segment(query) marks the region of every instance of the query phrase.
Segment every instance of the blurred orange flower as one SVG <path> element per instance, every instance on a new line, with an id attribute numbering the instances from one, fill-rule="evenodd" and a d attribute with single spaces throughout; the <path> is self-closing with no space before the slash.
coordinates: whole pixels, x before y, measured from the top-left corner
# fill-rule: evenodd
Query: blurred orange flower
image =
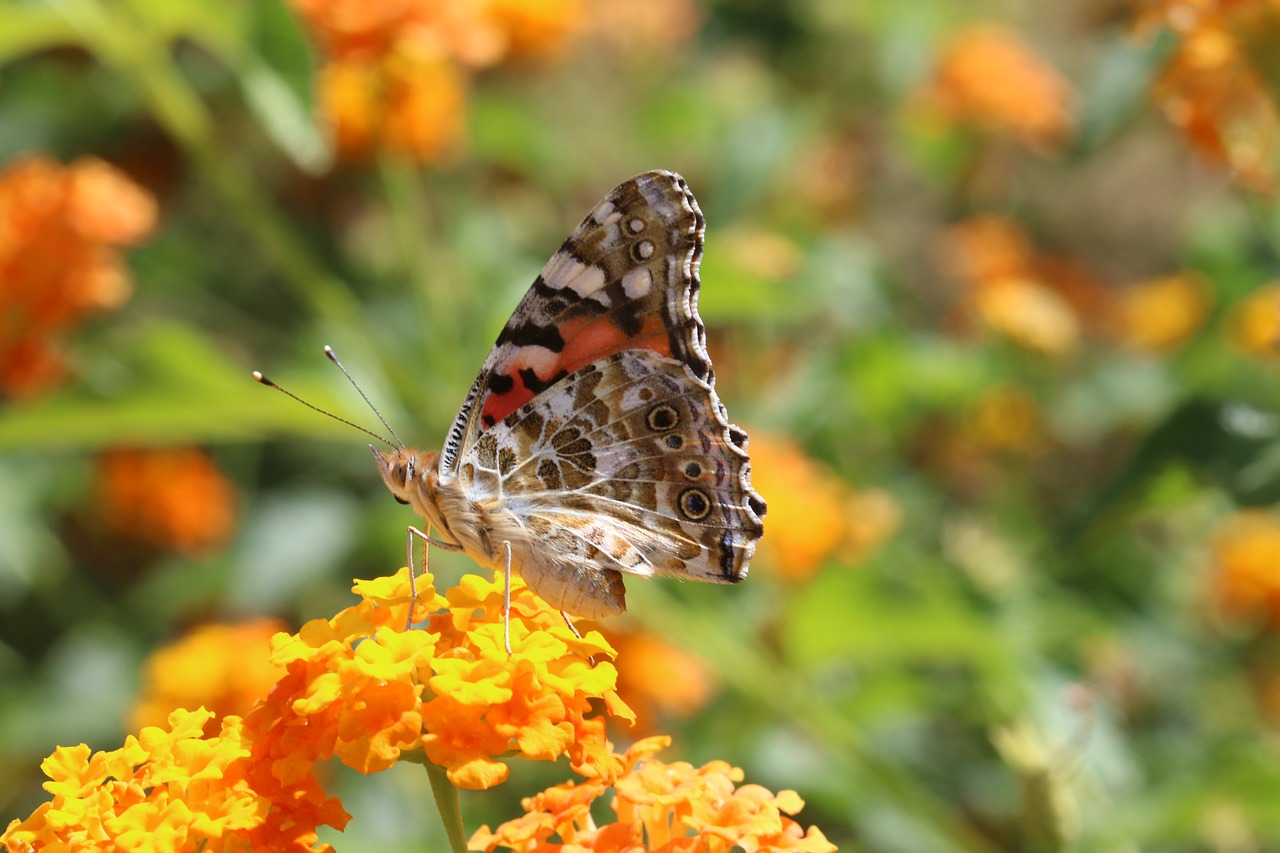
<path id="1" fill-rule="evenodd" d="M 320 73 L 320 101 L 323 118 L 333 128 L 338 152 L 346 158 L 367 157 L 381 149 L 422 162 L 441 162 L 459 147 L 465 134 L 467 80 L 469 71 L 501 62 L 557 56 L 582 27 L 582 0 L 529 3 L 518 0 L 483 0 L 473 3 L 452 3 L 445 0 L 291 0 L 327 59 Z"/>
<path id="2" fill-rule="evenodd" d="M 126 300 L 132 287 L 130 277 L 117 247 L 136 244 L 154 228 L 158 209 L 153 197 L 116 168 L 96 158 L 82 158 L 66 168 L 44 157 L 30 156 L 10 164 L 0 175 L 0 394 L 11 397 L 32 396 L 60 380 L 68 370 L 53 341 L 91 313 L 116 308 Z"/>
<path id="3" fill-rule="evenodd" d="M 271 637 L 287 628 L 281 621 L 270 619 L 257 619 L 236 624 L 212 624 L 200 626 L 175 642 L 153 653 L 144 665 L 142 690 L 132 713 L 131 730 L 163 725 L 175 709 L 204 707 L 215 714 L 205 726 L 206 738 L 215 735 L 223 717 L 246 714 L 284 673 L 284 669 L 270 660 Z"/>
<path id="4" fill-rule="evenodd" d="M 1170 121 L 1180 128 L 1200 154 L 1227 167 L 1242 185 L 1258 191 L 1274 191 L 1280 163 L 1280 120 L 1273 91 L 1268 91 L 1268 81 L 1260 71 L 1273 65 L 1275 46 L 1280 39 L 1280 7 L 1269 0 L 1153 0 L 1135 19 L 1139 32 L 1166 26 L 1177 35 L 1178 45 L 1154 84 L 1153 95 Z"/>
<path id="5" fill-rule="evenodd" d="M 638 731 L 652 731 L 659 717 L 685 719 L 701 709 L 718 686 L 714 671 L 704 661 L 685 650 L 650 632 L 628 632 L 609 630 L 602 632 L 617 651 L 619 659 L 626 661 L 626 666 L 619 669 L 617 692 L 634 712 Z"/>
<path id="6" fill-rule="evenodd" d="M 1181 345 L 1203 324 L 1210 307 L 1210 289 L 1204 277 L 1192 272 L 1183 273 L 1147 280 L 1128 287 L 1119 294 L 1113 307 L 1114 334 L 1122 342 L 1133 348 L 1156 353 L 1167 352 Z"/>
<path id="7" fill-rule="evenodd" d="M 773 793 L 757 785 L 741 785 L 743 772 L 723 761 L 713 761 L 697 769 L 685 762 L 664 763 L 653 756 L 670 743 L 668 737 L 652 737 L 633 744 L 620 759 L 624 769 L 612 784 L 615 795 L 610 805 L 617 820 L 598 826 L 591 814 L 591 804 L 606 793 L 611 784 L 603 779 L 558 785 L 522 801 L 526 814 L 503 824 L 492 831 L 485 825 L 472 836 L 467 847 L 491 852 L 500 846 L 513 850 L 571 850 L 601 853 L 639 853 L 646 850 L 695 853 L 729 853 L 733 850 L 833 853 L 836 849 L 816 826 L 806 830 L 791 817 L 803 808 L 803 802 L 793 790 Z"/>
<path id="8" fill-rule="evenodd" d="M 940 239 L 938 257 L 939 271 L 963 283 L 965 305 L 989 328 L 1021 346 L 1051 356 L 1063 356 L 1076 350 L 1086 326 L 1101 325 L 1111 298 L 1090 270 L 1071 260 L 1037 253 L 1023 230 L 1011 220 L 997 216 L 978 216 L 951 227 Z"/>
<path id="9" fill-rule="evenodd" d="M 105 451 L 98 459 L 96 494 L 97 509 L 103 522 L 115 532 L 142 543 L 191 555 L 205 554 L 223 546 L 235 530 L 235 490 L 204 452 L 191 448 L 157 449 L 118 448 Z"/>
<path id="10" fill-rule="evenodd" d="M 856 491 L 828 469 L 806 456 L 799 447 L 785 439 L 753 430 L 751 442 L 753 485 L 769 499 L 769 533 L 761 540 L 760 552 L 785 577 L 796 580 L 807 578 L 833 555 L 855 562 L 864 558 L 895 533 L 901 518 L 900 507 L 891 496 L 878 490 Z"/>
<path id="11" fill-rule="evenodd" d="M 1228 339 L 1238 348 L 1250 355 L 1266 358 L 1280 357 L 1280 280 L 1262 286 L 1231 308 L 1226 325 Z"/>
<path id="12" fill-rule="evenodd" d="M 1280 517 L 1271 512 L 1252 510 L 1238 513 L 1227 520 L 1219 532 L 1215 543 L 1213 561 L 1214 572 L 1212 577 L 1215 599 L 1227 613 L 1261 618 L 1271 630 L 1280 630 Z"/>
<path id="13" fill-rule="evenodd" d="M 921 93 L 921 100 L 927 110 L 949 123 L 968 125 L 984 131 L 1011 134 L 1032 148 L 1043 148 L 1061 143 L 1072 134 L 1074 124 L 1070 110 L 1071 88 L 1065 79 L 1039 56 L 1012 30 L 998 25 L 980 25 L 955 33 L 942 48 L 933 76 Z"/>
<path id="14" fill-rule="evenodd" d="M 373 60 L 362 58 L 336 59 L 325 66 L 320 75 L 320 100 L 322 112 L 334 129 L 336 149 L 343 158 L 359 158 L 371 155 L 381 145 L 390 151 L 423 162 L 439 162 L 452 154 L 462 140 L 465 128 L 465 95 L 463 77 L 455 65 L 445 57 L 398 50 Z"/>

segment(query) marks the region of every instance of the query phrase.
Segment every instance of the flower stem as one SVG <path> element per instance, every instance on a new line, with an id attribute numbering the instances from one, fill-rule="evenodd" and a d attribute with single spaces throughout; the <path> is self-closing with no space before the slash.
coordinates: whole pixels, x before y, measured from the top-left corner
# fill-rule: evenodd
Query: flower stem
<path id="1" fill-rule="evenodd" d="M 450 843 L 451 853 L 467 853 L 467 841 L 462 821 L 458 789 L 449 781 L 445 769 L 427 760 L 424 764 L 427 771 L 438 811 Z"/>

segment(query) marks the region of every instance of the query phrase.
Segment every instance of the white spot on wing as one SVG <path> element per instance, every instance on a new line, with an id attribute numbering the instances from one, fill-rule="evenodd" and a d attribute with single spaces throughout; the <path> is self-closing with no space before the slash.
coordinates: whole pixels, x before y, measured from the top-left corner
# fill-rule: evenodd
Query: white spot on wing
<path id="1" fill-rule="evenodd" d="M 652 289 L 652 277 L 647 267 L 638 267 L 629 271 L 623 276 L 621 281 L 624 293 L 628 298 L 635 299 L 647 295 Z"/>
<path id="2" fill-rule="evenodd" d="M 605 284 L 605 271 L 597 266 L 583 264 L 565 252 L 557 252 L 548 262 L 542 272 L 543 281 L 553 289 L 559 290 L 569 288 L 582 297 L 588 297 L 600 290 Z"/>
<path id="3" fill-rule="evenodd" d="M 612 202 L 606 200 L 599 205 L 592 213 L 592 218 L 599 224 L 605 224 L 609 217 L 614 214 L 615 206 Z"/>

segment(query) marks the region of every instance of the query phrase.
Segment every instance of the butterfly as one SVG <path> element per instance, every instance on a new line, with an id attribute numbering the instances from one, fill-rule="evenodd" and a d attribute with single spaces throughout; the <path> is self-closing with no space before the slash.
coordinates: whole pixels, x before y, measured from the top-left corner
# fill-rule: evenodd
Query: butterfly
<path id="1" fill-rule="evenodd" d="M 617 186 L 589 213 L 546 264 L 509 319 L 464 400 L 440 451 L 373 448 L 381 476 L 394 497 L 427 520 L 427 533 L 411 527 L 410 534 L 440 547 L 461 551 L 481 565 L 505 571 L 508 595 L 513 571 L 523 578 L 528 588 L 562 613 L 593 619 L 625 611 L 624 575 L 669 576 L 721 583 L 743 581 L 762 530 L 767 503 L 751 487 L 747 433 L 731 423 L 717 393 L 697 302 L 705 220 L 683 177 L 670 171 L 647 171 Z"/>

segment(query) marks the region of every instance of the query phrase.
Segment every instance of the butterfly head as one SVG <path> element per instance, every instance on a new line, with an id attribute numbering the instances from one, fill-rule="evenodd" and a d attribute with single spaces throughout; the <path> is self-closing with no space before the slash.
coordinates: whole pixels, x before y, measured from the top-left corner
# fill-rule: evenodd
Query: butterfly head
<path id="1" fill-rule="evenodd" d="M 380 475 L 393 496 L 399 503 L 412 506 L 414 511 L 431 519 L 430 509 L 434 508 L 435 483 L 438 478 L 437 463 L 438 451 L 423 453 L 410 448 L 398 448 L 386 451 L 370 446 L 378 464 Z"/>

